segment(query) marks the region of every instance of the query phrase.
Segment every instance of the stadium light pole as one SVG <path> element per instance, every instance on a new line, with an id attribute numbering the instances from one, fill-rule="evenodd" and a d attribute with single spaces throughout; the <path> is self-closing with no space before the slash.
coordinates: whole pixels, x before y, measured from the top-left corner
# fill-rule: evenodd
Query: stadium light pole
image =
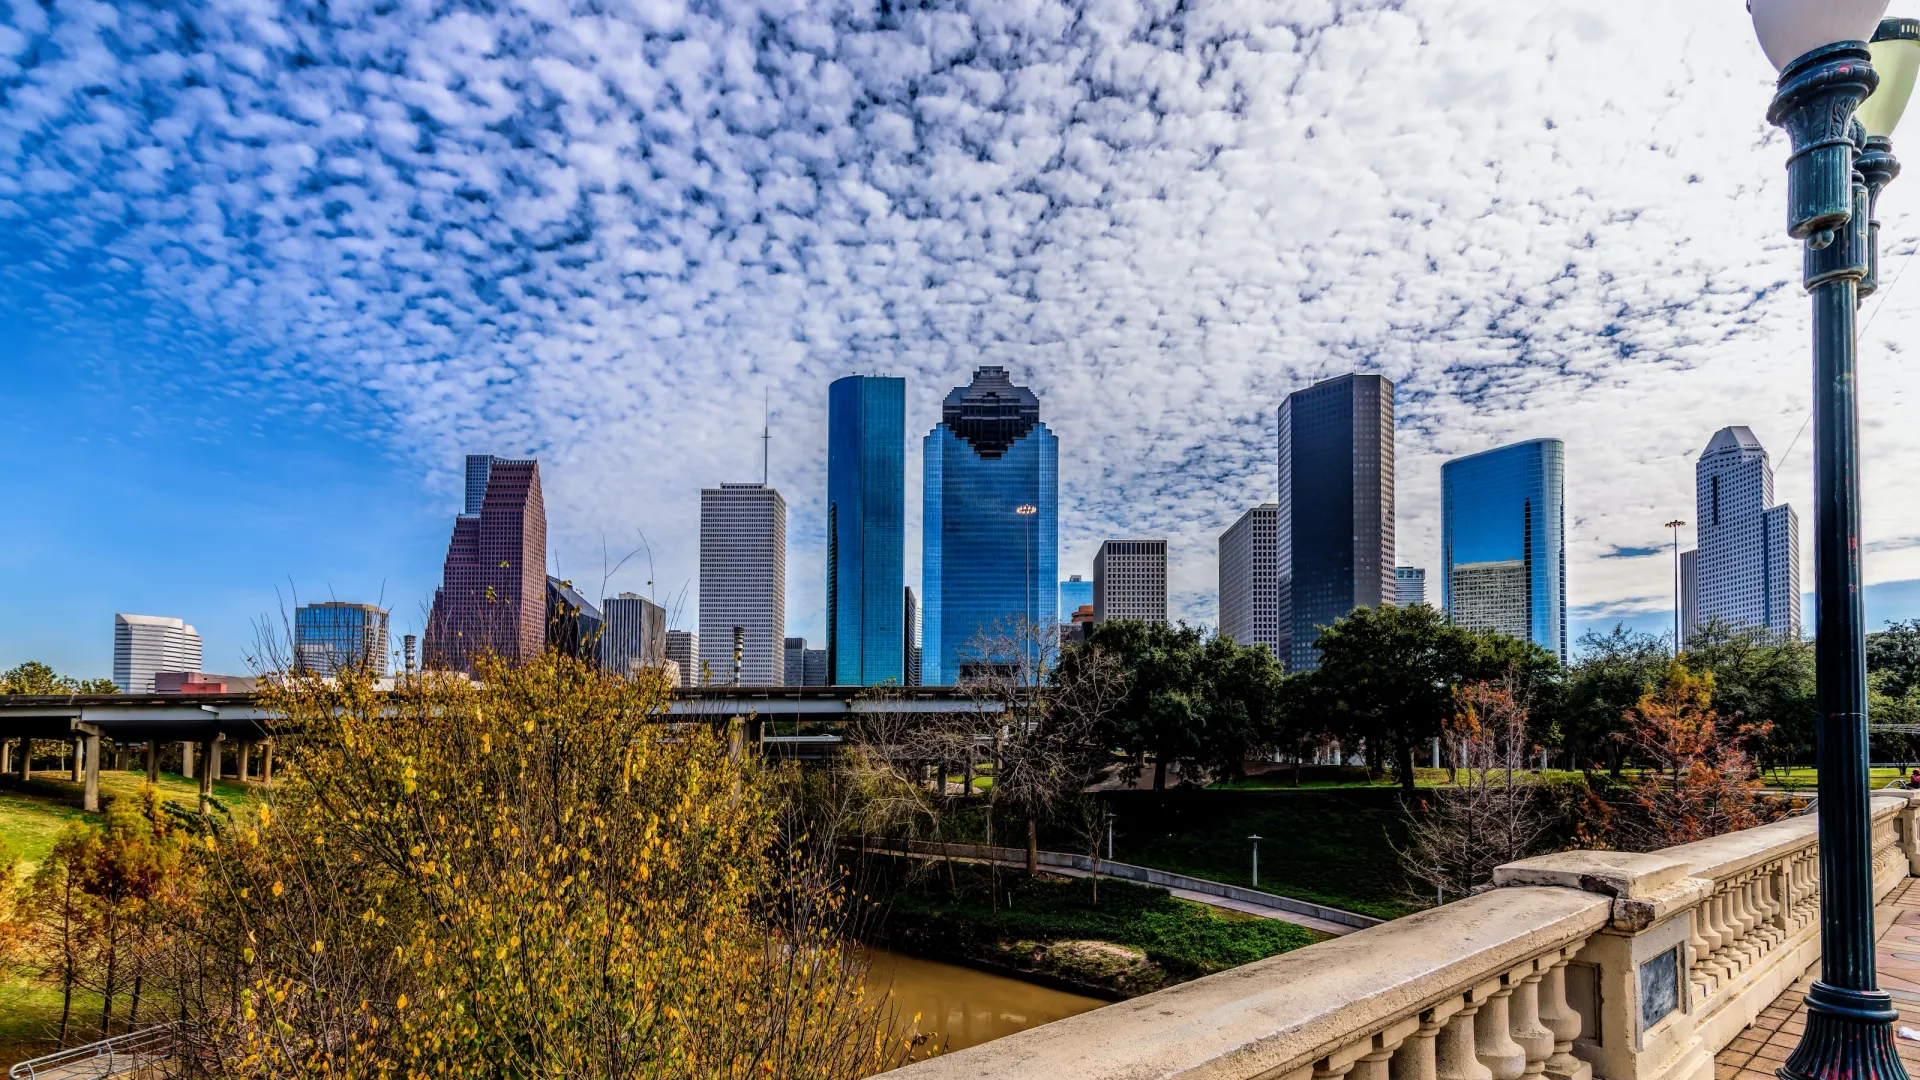
<path id="1" fill-rule="evenodd" d="M 1878 287 L 1875 215 L 1879 193 L 1900 171 L 1889 141 L 1920 69 L 1920 21 L 1882 18 L 1888 0 L 1749 0 L 1759 43 L 1781 75 L 1766 118 L 1788 133 L 1788 233 L 1803 242 L 1803 285 L 1812 296 L 1816 543 L 1816 671 L 1821 973 L 1806 996 L 1807 1020 L 1800 1042 L 1777 1074 L 1784 1080 L 1907 1080 L 1892 1038 L 1898 1014 L 1876 980 L 1858 469 L 1856 357 L 1858 303 Z"/>

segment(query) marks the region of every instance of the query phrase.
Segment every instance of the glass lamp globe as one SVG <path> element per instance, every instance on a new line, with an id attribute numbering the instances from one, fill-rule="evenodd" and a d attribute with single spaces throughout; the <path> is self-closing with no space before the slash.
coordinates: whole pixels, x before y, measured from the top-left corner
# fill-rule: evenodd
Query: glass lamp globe
<path id="1" fill-rule="evenodd" d="M 1841 41 L 1867 41 L 1874 33 L 1890 0 L 1750 0 L 1749 7 L 1757 35 L 1764 51 L 1777 70 L 1783 70 L 1794 60 L 1819 47 Z"/>
<path id="2" fill-rule="evenodd" d="M 1880 77 L 1879 87 L 1855 113 L 1869 136 L 1891 137 L 1908 103 L 1920 72 L 1920 20 L 1909 18 L 1888 18 L 1881 21 L 1870 46 L 1873 66 Z"/>

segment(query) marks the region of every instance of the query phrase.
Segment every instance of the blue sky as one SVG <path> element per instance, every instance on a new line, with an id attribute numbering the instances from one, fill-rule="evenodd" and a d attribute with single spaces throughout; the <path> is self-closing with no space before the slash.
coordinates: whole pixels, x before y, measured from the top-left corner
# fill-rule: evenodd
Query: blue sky
<path id="1" fill-rule="evenodd" d="M 1777 493 L 1808 521 L 1806 306 L 1782 221 L 1784 140 L 1761 120 L 1772 79 L 1738 5 L 1569 0 L 1518 10 L 1504 0 L 1278 0 L 1258 5 L 977 0 L 897 10 L 859 2 L 435 5 L 253 3 L 192 8 L 0 0 L 0 445 L 14 516 L 0 532 L 0 665 L 33 656 L 84 674 L 107 671 L 113 611 L 179 615 L 202 629 L 210 669 L 242 667 L 258 621 L 299 596 L 387 601 L 403 633 L 434 586 L 467 450 L 541 457 L 557 568 L 593 591 L 606 550 L 653 549 L 605 584 L 695 604 L 698 488 L 758 476 L 762 395 L 772 398 L 773 480 L 789 497 L 789 631 L 820 636 L 826 384 L 853 370 L 906 376 L 910 432 L 933 425 L 940 396 L 979 363 L 1003 363 L 1037 392 L 1062 445 L 1062 572 L 1086 572 L 1103 536 L 1167 535 L 1176 611 L 1211 619 L 1216 534 L 1273 491 L 1273 408 L 1290 389 L 1352 369 L 1383 372 L 1399 384 L 1399 561 L 1437 564 L 1439 462 L 1509 441 L 1553 435 L 1568 442 L 1570 601 L 1583 623 L 1662 626 L 1671 592 L 1663 520 L 1690 516 L 1693 459 L 1720 425 L 1751 425 L 1781 467 Z M 1920 502 L 1905 494 L 1920 370 L 1902 355 L 1920 321 L 1920 286 L 1900 279 L 1920 242 L 1919 197 L 1896 184 L 1882 210 L 1892 286 L 1862 312 L 1869 618 L 1920 616 Z"/>

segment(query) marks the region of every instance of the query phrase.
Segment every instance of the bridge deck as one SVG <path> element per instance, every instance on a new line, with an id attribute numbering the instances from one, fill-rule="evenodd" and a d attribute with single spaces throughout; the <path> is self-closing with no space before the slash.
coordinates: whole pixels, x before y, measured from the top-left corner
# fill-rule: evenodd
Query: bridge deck
<path id="1" fill-rule="evenodd" d="M 1908 878 L 1875 908 L 1878 937 L 1876 964 L 1879 986 L 1890 993 L 1901 1016 L 1896 1028 L 1920 1030 L 1920 878 Z M 1817 963 L 1761 1013 L 1760 1017 L 1716 1056 L 1715 1080 L 1777 1080 L 1775 1070 L 1784 1064 L 1798 1043 L 1805 1026 L 1806 1007 L 1804 998 L 1819 970 Z M 1910 1076 L 1920 1076 L 1920 1041 L 1896 1037 L 1896 1048 Z"/>

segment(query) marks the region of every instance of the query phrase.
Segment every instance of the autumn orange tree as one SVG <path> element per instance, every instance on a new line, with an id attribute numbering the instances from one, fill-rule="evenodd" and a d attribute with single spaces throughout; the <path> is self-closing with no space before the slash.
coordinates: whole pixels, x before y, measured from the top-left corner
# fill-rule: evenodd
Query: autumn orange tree
<path id="1" fill-rule="evenodd" d="M 1750 746 L 1768 737 L 1772 724 L 1727 721 L 1711 705 L 1715 683 L 1711 674 L 1696 675 L 1675 660 L 1659 683 L 1645 691 L 1636 705 L 1625 711 L 1625 729 L 1616 736 L 1644 770 L 1631 788 L 1631 807 L 1613 823 L 1621 846 L 1650 851 L 1760 825 L 1782 811 L 1778 801 L 1764 798 Z"/>
<path id="2" fill-rule="evenodd" d="M 838 880 L 782 832 L 769 777 L 710 724 L 660 724 L 667 689 L 656 673 L 625 680 L 553 653 L 520 669 L 483 661 L 477 683 L 444 674 L 411 677 L 389 696 L 360 675 L 290 683 L 269 693 L 291 748 L 287 781 L 245 821 L 206 832 L 196 851 L 209 883 L 179 984 L 200 1023 L 199 1063 L 211 1072 L 247 1076 L 853 1077 L 898 1062 L 884 1001 L 864 992 L 858 955 L 838 933 L 845 900 Z"/>

